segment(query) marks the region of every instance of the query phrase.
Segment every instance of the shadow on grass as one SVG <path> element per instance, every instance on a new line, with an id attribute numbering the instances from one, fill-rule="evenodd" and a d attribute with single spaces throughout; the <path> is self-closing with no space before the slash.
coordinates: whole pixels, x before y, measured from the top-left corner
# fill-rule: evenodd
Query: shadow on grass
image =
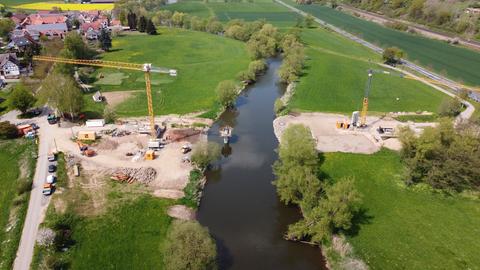
<path id="1" fill-rule="evenodd" d="M 346 236 L 352 237 L 357 236 L 362 226 L 363 225 L 370 224 L 374 217 L 368 213 L 368 209 L 361 207 L 354 215 L 352 219 L 352 225 L 350 229 L 345 231 L 344 232 Z"/>
<path id="2" fill-rule="evenodd" d="M 86 119 L 99 119 L 103 118 L 103 116 L 100 112 L 92 111 L 86 111 L 82 113 L 85 115 Z"/>

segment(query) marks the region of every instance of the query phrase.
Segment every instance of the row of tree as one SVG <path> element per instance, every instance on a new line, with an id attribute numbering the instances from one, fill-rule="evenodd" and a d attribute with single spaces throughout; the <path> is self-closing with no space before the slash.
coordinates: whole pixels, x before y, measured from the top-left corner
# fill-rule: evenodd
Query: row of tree
<path id="1" fill-rule="evenodd" d="M 480 26 L 479 15 L 465 12 L 465 7 L 467 7 L 469 2 L 473 4 L 476 1 L 437 1 L 415 0 L 406 1 L 402 0 L 385 1 L 381 0 L 347 0 L 346 2 L 362 9 L 381 13 L 394 18 L 408 19 L 420 23 L 452 31 L 469 36 L 479 35 L 480 31 Z"/>
<path id="2" fill-rule="evenodd" d="M 442 119 L 438 127 L 426 128 L 422 134 L 417 137 L 412 130 L 407 128 L 402 130 L 400 134 L 400 139 L 402 143 L 402 147 L 401 156 L 407 168 L 407 175 L 405 180 L 407 184 L 412 184 L 425 183 L 436 189 L 440 189 L 450 191 L 462 191 L 468 189 L 480 191 L 480 130 L 479 126 L 472 123 L 462 123 L 454 127 L 451 120 L 447 119 Z"/>
<path id="3" fill-rule="evenodd" d="M 288 127 L 283 133 L 278 151 L 279 155 L 279 160 L 275 162 L 273 168 L 276 179 L 274 183 L 281 201 L 287 204 L 294 204 L 299 206 L 303 215 L 303 219 L 289 226 L 287 234 L 287 239 L 298 240 L 305 240 L 320 244 L 330 241 L 332 234 L 342 230 L 348 230 L 352 225 L 352 219 L 359 208 L 360 196 L 355 189 L 353 179 L 349 178 L 341 179 L 334 184 L 330 184 L 323 180 L 319 179 L 319 155 L 315 148 L 315 142 L 308 127 L 300 124 L 296 124 Z"/>
<path id="4" fill-rule="evenodd" d="M 282 49 L 284 58 L 283 62 L 278 71 L 279 76 L 281 81 L 285 83 L 291 83 L 297 80 L 303 71 L 305 58 L 305 53 L 304 46 L 299 40 L 298 35 L 291 33 L 285 35 L 282 40 L 280 44 L 280 48 Z"/>
<path id="5" fill-rule="evenodd" d="M 139 32 L 146 33 L 152 35 L 158 34 L 157 33 L 156 28 L 151 18 L 147 18 L 146 16 L 139 16 L 138 19 L 136 14 L 132 12 L 129 12 L 126 17 L 126 22 L 128 26 L 133 30 L 134 29 L 138 30 Z"/>

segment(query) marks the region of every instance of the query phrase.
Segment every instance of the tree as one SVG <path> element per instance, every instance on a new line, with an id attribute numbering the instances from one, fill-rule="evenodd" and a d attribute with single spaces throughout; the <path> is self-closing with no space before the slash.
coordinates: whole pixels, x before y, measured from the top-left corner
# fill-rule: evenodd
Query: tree
<path id="1" fill-rule="evenodd" d="M 145 32 L 150 35 L 153 35 L 157 34 L 156 28 L 151 19 L 150 18 L 147 22 L 147 23 L 146 27 Z"/>
<path id="2" fill-rule="evenodd" d="M 137 17 L 135 13 L 131 12 L 130 11 L 127 15 L 127 19 L 128 25 L 131 30 L 133 30 L 137 29 Z"/>
<path id="3" fill-rule="evenodd" d="M 280 199 L 286 203 L 294 203 L 299 204 L 303 199 L 305 194 L 311 192 L 316 194 L 320 188 L 320 183 L 316 176 L 318 169 L 318 154 L 315 147 L 315 143 L 313 139 L 309 128 L 301 124 L 295 124 L 289 126 L 284 132 L 281 137 L 281 143 L 278 150 L 279 158 L 273 165 L 273 170 L 276 177 L 274 184 L 277 188 Z"/>
<path id="4" fill-rule="evenodd" d="M 206 31 L 213 34 L 218 34 L 222 32 L 223 32 L 223 27 L 222 23 L 217 20 L 216 18 L 213 18 L 209 20 L 206 26 Z"/>
<path id="5" fill-rule="evenodd" d="M 460 114 L 463 110 L 464 106 L 460 100 L 460 99 L 456 97 L 452 99 L 451 98 L 445 99 L 440 106 L 439 113 L 440 116 L 450 117 L 454 117 Z"/>
<path id="6" fill-rule="evenodd" d="M 211 142 L 203 143 L 204 142 L 197 144 L 192 153 L 191 160 L 195 165 L 202 169 L 203 169 L 207 168 L 209 164 L 210 164 L 214 161 L 220 158 L 221 153 L 221 149 L 219 145 L 215 143 Z"/>
<path id="7" fill-rule="evenodd" d="M 255 60 L 249 63 L 248 69 L 248 73 L 249 72 L 255 75 L 258 75 L 262 73 L 266 70 L 267 66 L 265 60 L 261 59 L 257 60 Z"/>
<path id="8" fill-rule="evenodd" d="M 408 12 L 409 16 L 414 19 L 418 19 L 423 16 L 423 11 L 425 0 L 413 0 L 413 1 L 410 6 Z"/>
<path id="9" fill-rule="evenodd" d="M 0 139 L 13 139 L 18 137 L 18 131 L 16 126 L 8 121 L 4 121 L 0 122 Z"/>
<path id="10" fill-rule="evenodd" d="M 225 31 L 225 36 L 231 38 L 238 40 L 245 41 L 247 41 L 249 37 L 244 27 L 240 25 L 234 25 L 230 26 L 227 26 L 227 27 Z"/>
<path id="11" fill-rule="evenodd" d="M 8 38 L 9 34 L 15 27 L 15 23 L 9 18 L 0 18 L 0 37 L 4 38 Z"/>
<path id="12" fill-rule="evenodd" d="M 171 26 L 172 22 L 171 20 L 172 16 L 172 12 L 169 10 L 161 10 L 157 12 L 153 18 L 153 22 L 158 25 L 166 25 Z"/>
<path id="13" fill-rule="evenodd" d="M 402 148 L 401 157 L 407 168 L 407 174 L 405 180 L 407 184 L 425 183 L 436 189 L 440 189 L 448 191 L 462 191 L 467 189 L 480 190 L 480 136 L 478 132 L 478 126 L 470 123 L 461 123 L 454 127 L 452 121 L 448 119 L 442 119 L 437 127 L 426 128 L 422 134 L 416 138 L 411 130 L 403 130 L 400 134 L 400 139 L 402 143 Z"/>
<path id="14" fill-rule="evenodd" d="M 109 51 L 112 46 L 112 39 L 107 29 L 103 28 L 102 29 L 100 33 L 99 40 L 100 47 L 105 51 Z"/>
<path id="15" fill-rule="evenodd" d="M 70 31 L 66 36 L 64 40 L 64 50 L 67 54 L 71 55 L 72 58 L 79 59 L 91 59 L 94 55 L 92 50 L 90 50 L 83 40 L 80 34 L 79 34 L 75 31 Z"/>
<path id="16" fill-rule="evenodd" d="M 396 47 L 390 47 L 385 49 L 382 55 L 384 61 L 388 64 L 395 64 L 399 62 L 403 56 L 403 51 Z"/>
<path id="17" fill-rule="evenodd" d="M 173 14 L 171 19 L 174 26 L 179 27 L 183 27 L 184 21 L 186 17 L 186 14 L 184 13 L 175 11 Z"/>
<path id="18" fill-rule="evenodd" d="M 258 59 L 270 57 L 274 56 L 276 52 L 277 46 L 277 29 L 270 24 L 265 24 L 260 31 L 253 34 L 250 38 L 247 43 L 247 48 L 249 52 L 253 59 Z"/>
<path id="19" fill-rule="evenodd" d="M 225 107 L 229 107 L 233 106 L 235 101 L 238 94 L 237 86 L 236 86 L 234 82 L 230 80 L 225 80 L 227 81 L 221 81 L 218 85 L 216 89 L 217 96 L 220 103 Z"/>
<path id="20" fill-rule="evenodd" d="M 62 113 L 69 113 L 73 120 L 82 110 L 84 104 L 83 95 L 76 82 L 71 76 L 68 76 L 58 72 L 53 72 L 43 81 L 42 88 L 39 94 L 41 101 L 47 103 L 54 108 L 58 109 Z"/>
<path id="21" fill-rule="evenodd" d="M 204 270 L 217 269 L 216 260 L 217 255 L 215 242 L 211 237 L 207 229 L 203 227 L 196 221 L 183 221 L 177 220 L 169 227 L 171 228 L 167 235 L 164 259 L 166 269 L 171 270 L 183 269 L 198 270 Z"/>
<path id="22" fill-rule="evenodd" d="M 35 104 L 36 100 L 31 91 L 26 88 L 23 84 L 18 84 L 13 91 L 9 97 L 9 99 L 10 105 L 14 108 L 19 110 L 24 114 Z"/>
<path id="23" fill-rule="evenodd" d="M 340 230 L 346 230 L 350 229 L 354 215 L 358 211 L 361 200 L 359 193 L 355 190 L 353 179 L 349 178 L 344 178 L 332 185 L 325 187 L 325 195 L 320 201 L 318 205 L 310 209 L 306 209 L 306 207 L 301 207 L 304 214 L 304 219 L 294 224 L 289 226 L 287 236 L 292 239 L 303 239 L 308 237 L 313 243 L 323 243 L 329 241 L 333 232 Z"/>
<path id="24" fill-rule="evenodd" d="M 145 32 L 147 24 L 147 18 L 146 20 L 145 16 L 140 16 L 139 20 L 137 26 L 138 24 L 138 31 L 141 32 Z"/>
<path id="25" fill-rule="evenodd" d="M 305 18 L 305 25 L 308 29 L 309 28 L 313 27 L 315 20 L 315 19 L 312 15 L 308 14 Z"/>

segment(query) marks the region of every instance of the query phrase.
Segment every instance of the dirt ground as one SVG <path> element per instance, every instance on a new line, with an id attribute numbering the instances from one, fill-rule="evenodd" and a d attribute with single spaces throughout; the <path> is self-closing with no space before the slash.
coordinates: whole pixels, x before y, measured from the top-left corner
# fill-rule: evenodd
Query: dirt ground
<path id="1" fill-rule="evenodd" d="M 115 91 L 111 92 L 106 92 L 102 93 L 102 94 L 106 100 L 107 104 L 112 107 L 114 107 L 133 96 L 134 92 L 135 93 L 140 91 Z"/>
<path id="2" fill-rule="evenodd" d="M 174 198 L 180 198 L 184 196 L 183 189 L 187 183 L 189 174 L 193 166 L 190 163 L 182 161 L 186 155 L 181 152 L 182 145 L 191 144 L 194 149 L 197 142 L 208 140 L 205 132 L 179 141 L 166 144 L 164 148 L 156 151 L 156 158 L 151 161 L 144 160 L 142 152 L 146 149 L 149 138 L 148 134 L 139 134 L 133 131 L 137 128 L 146 124 L 135 120 L 129 119 L 121 125 L 108 125 L 101 127 L 72 126 L 65 123 L 64 127 L 55 127 L 49 135 L 54 139 L 58 151 L 62 151 L 68 154 L 72 154 L 80 161 L 82 170 L 91 175 L 99 174 L 108 175 L 114 168 L 124 167 L 128 168 L 151 167 L 156 170 L 156 177 L 149 185 L 153 195 L 161 197 Z M 109 135 L 104 135 L 88 148 L 95 150 L 97 154 L 92 157 L 81 156 L 78 146 L 72 138 L 80 131 L 95 131 L 97 135 L 114 128 L 121 130 L 130 130 L 132 134 L 119 137 L 113 137 Z M 170 130 L 172 124 L 186 126 L 189 124 L 201 122 L 207 124 L 210 120 L 206 121 L 202 119 L 187 118 L 177 116 L 161 117 L 156 122 L 166 122 Z M 96 183 L 83 183 L 84 187 L 95 188 Z M 127 157 L 127 153 L 135 155 Z"/>
<path id="3" fill-rule="evenodd" d="M 349 120 L 349 117 L 338 114 L 316 113 L 302 113 L 297 116 L 289 115 L 276 118 L 273 123 L 276 137 L 280 140 L 282 132 L 291 124 L 302 124 L 308 126 L 312 132 L 312 136 L 315 138 L 317 150 L 323 152 L 337 152 L 354 153 L 371 154 L 377 152 L 383 147 L 395 150 L 401 150 L 401 144 L 397 138 L 382 138 L 378 132 L 376 131 L 378 127 L 391 128 L 398 130 L 399 127 L 407 125 L 411 127 L 414 131 L 418 133 L 422 131 L 424 127 L 436 125 L 433 123 L 403 123 L 389 118 L 367 117 L 367 122 L 368 128 L 362 129 L 353 129 L 345 130 L 336 128 L 336 122 L 339 121 Z"/>

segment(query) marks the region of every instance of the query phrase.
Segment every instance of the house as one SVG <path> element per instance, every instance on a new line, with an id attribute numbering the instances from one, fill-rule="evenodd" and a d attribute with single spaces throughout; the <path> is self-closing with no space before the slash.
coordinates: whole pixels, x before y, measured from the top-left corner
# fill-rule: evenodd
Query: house
<path id="1" fill-rule="evenodd" d="M 28 32 L 33 31 L 37 31 L 42 35 L 44 35 L 48 37 L 58 37 L 63 38 L 66 34 L 68 30 L 66 23 L 56 23 L 54 24 L 48 24 L 32 25 L 28 25 L 27 24 L 26 29 Z"/>
<path id="2" fill-rule="evenodd" d="M 35 41 L 39 41 L 39 38 L 40 34 L 38 31 L 34 30 L 28 31 L 25 29 L 14 29 L 10 34 L 10 39 L 13 39 L 28 36 Z"/>
<path id="3" fill-rule="evenodd" d="M 11 16 L 11 20 L 17 25 L 20 25 L 27 17 L 29 15 L 19 13 L 15 13 Z"/>
<path id="4" fill-rule="evenodd" d="M 19 69 L 17 57 L 15 53 L 7 53 L 5 54 L 0 54 L 0 74 L 6 78 L 9 79 L 18 79 L 20 76 L 20 69 Z"/>
<path id="5" fill-rule="evenodd" d="M 36 43 L 28 34 L 23 35 L 25 36 L 20 36 L 12 38 L 9 44 L 7 44 L 6 48 L 10 50 L 14 50 L 18 52 L 20 52 L 24 51 L 27 47 Z"/>
<path id="6" fill-rule="evenodd" d="M 37 14 L 32 14 L 26 17 L 24 21 L 23 20 L 22 25 L 32 25 L 51 24 L 55 24 L 66 23 L 67 19 L 66 15 L 54 13 L 35 13 Z"/>

